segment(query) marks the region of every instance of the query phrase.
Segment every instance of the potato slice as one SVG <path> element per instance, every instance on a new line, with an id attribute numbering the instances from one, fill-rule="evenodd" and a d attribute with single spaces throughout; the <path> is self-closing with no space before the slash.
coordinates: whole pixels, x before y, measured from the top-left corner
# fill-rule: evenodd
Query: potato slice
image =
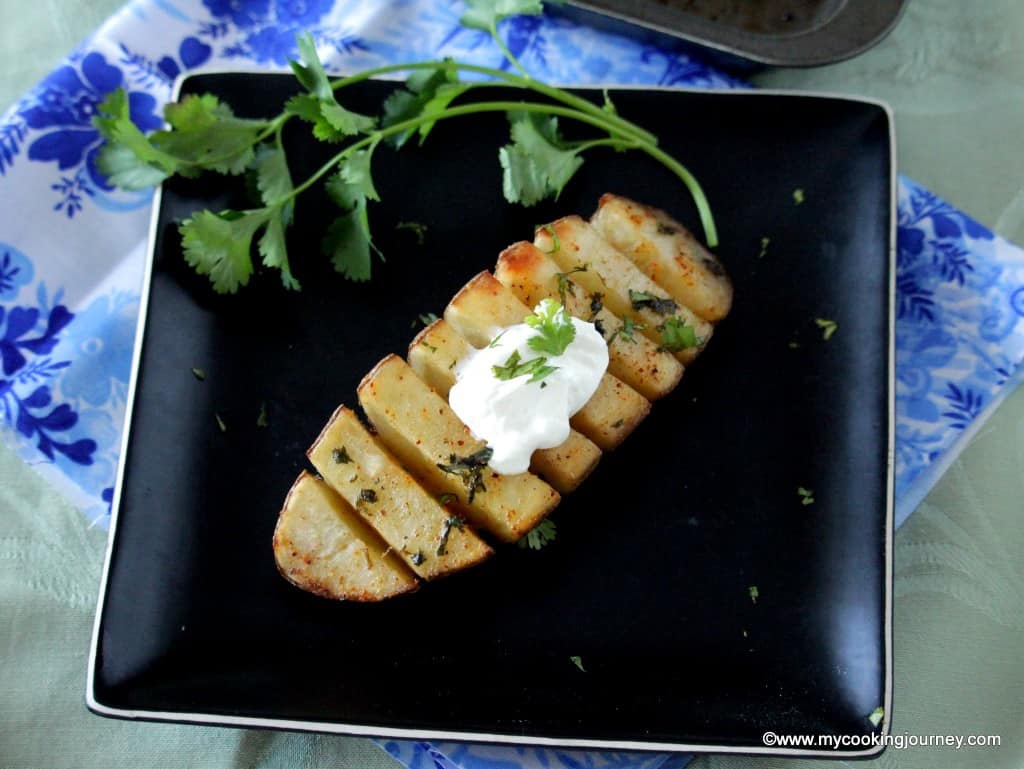
<path id="1" fill-rule="evenodd" d="M 288 493 L 273 535 L 273 550 L 279 571 L 289 582 L 302 589 L 327 598 L 365 602 L 378 601 L 418 589 L 419 583 L 414 575 L 347 503 L 323 482 L 303 470 Z"/>
<path id="2" fill-rule="evenodd" d="M 603 298 L 587 291 L 572 279 L 576 276 L 561 271 L 558 264 L 529 242 L 519 242 L 505 249 L 500 256 L 494 272 L 496 278 L 510 289 L 526 306 L 535 307 L 544 297 L 564 302 L 570 314 L 596 324 L 609 345 L 609 372 L 651 400 L 657 400 L 672 391 L 681 379 L 684 369 L 681 363 L 670 353 L 660 350 L 656 344 L 641 334 L 622 335 L 622 320 L 603 305 Z"/>
<path id="3" fill-rule="evenodd" d="M 556 490 L 532 474 L 501 475 L 487 466 L 465 473 L 446 472 L 441 466 L 449 466 L 486 448 L 486 443 L 475 438 L 443 398 L 425 384 L 399 355 L 389 355 L 381 361 L 364 377 L 357 390 L 359 401 L 382 441 L 406 467 L 434 491 L 455 495 L 455 506 L 462 510 L 473 524 L 504 541 L 516 541 L 530 531 L 556 507 L 561 498 Z"/>
<path id="4" fill-rule="evenodd" d="M 573 279 L 588 291 L 602 293 L 604 302 L 611 311 L 623 318 L 629 317 L 643 326 L 642 332 L 657 345 L 663 342 L 660 327 L 671 317 L 694 329 L 699 345 L 674 352 L 677 359 L 684 364 L 692 362 L 710 339 L 713 327 L 687 307 L 671 299 L 670 295 L 598 234 L 596 230 L 578 216 L 569 216 L 538 229 L 535 236 L 534 244 L 553 259 L 565 273 L 587 264 L 588 271 L 573 273 Z M 629 291 L 641 292 L 657 299 L 668 300 L 672 303 L 665 312 L 658 312 L 648 307 L 635 307 Z M 559 239 L 557 249 L 552 233 Z"/>
<path id="5" fill-rule="evenodd" d="M 327 483 L 345 499 L 367 523 L 375 529 L 399 557 L 420 577 L 428 580 L 475 565 L 490 556 L 493 551 L 467 526 L 454 526 L 453 516 L 378 444 L 350 409 L 342 406 L 336 410 L 306 455 Z"/>
<path id="6" fill-rule="evenodd" d="M 716 322 L 728 315 L 733 299 L 733 286 L 720 261 L 697 240 L 685 227 L 662 210 L 644 205 L 620 196 L 605 194 L 600 199 L 598 207 L 590 222 L 604 238 L 675 299 L 706 320 Z"/>
<path id="7" fill-rule="evenodd" d="M 502 328 L 522 322 L 532 311 L 489 272 L 485 271 L 477 275 L 459 291 L 446 308 L 444 316 L 446 322 L 475 347 L 484 347 Z M 605 373 L 595 393 L 587 403 L 570 421 L 572 427 L 585 435 L 603 450 L 608 451 L 618 446 L 646 416 L 650 409 L 650 401 L 610 374 Z"/>
<path id="8" fill-rule="evenodd" d="M 446 399 L 449 391 L 456 381 L 455 368 L 457 363 L 473 348 L 441 318 L 420 332 L 409 346 L 408 361 L 410 366 L 422 380 Z M 602 454 L 599 447 L 576 430 L 572 430 L 568 439 L 559 446 L 551 449 L 538 449 L 531 457 L 531 471 L 548 482 L 561 494 L 569 493 L 575 490 L 597 465 Z"/>

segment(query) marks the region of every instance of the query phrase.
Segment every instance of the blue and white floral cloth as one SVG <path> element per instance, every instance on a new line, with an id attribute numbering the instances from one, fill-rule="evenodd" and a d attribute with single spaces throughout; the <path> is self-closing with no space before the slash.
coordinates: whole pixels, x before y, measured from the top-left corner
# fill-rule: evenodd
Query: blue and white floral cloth
<path id="1" fill-rule="evenodd" d="M 178 74 L 199 69 L 280 69 L 295 55 L 295 33 L 310 30 L 330 70 L 348 71 L 397 62 L 448 56 L 498 67 L 504 59 L 487 35 L 458 25 L 464 6 L 459 0 L 133 0 L 0 119 L 0 326 L 0 434 L 98 525 L 107 525 L 122 432 L 152 194 L 114 190 L 94 164 L 100 138 L 90 121 L 104 95 L 120 85 L 128 90 L 132 117 L 144 131 L 161 126 L 160 112 Z M 985 417 L 1024 375 L 1024 253 L 907 179 L 900 179 L 897 285 L 897 522 L 913 510 Z M 735 88 L 745 85 L 682 53 L 583 27 L 561 15 L 512 19 L 502 27 L 511 49 L 538 79 L 565 84 L 619 84 Z M 391 741 L 382 746 L 413 769 L 573 768 L 640 769 L 683 765 L 684 757 L 564 751 Z"/>

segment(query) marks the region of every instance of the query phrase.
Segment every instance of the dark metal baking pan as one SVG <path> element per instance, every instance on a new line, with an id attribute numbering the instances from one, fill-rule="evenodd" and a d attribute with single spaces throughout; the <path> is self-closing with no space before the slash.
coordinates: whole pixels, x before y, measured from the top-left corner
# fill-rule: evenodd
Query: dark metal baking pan
<path id="1" fill-rule="evenodd" d="M 651 31 L 668 35 L 705 49 L 705 58 L 731 68 L 749 69 L 752 63 L 776 66 L 814 66 L 832 63 L 855 56 L 879 42 L 895 26 L 908 0 L 570 0 L 563 12 L 583 18 L 589 23 L 635 34 Z"/>

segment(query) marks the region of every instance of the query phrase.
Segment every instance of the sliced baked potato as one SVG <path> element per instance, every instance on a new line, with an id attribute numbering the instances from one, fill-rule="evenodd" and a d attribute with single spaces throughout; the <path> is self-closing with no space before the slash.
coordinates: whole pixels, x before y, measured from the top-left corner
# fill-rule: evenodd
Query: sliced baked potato
<path id="1" fill-rule="evenodd" d="M 531 243 L 519 242 L 505 249 L 499 257 L 494 273 L 497 280 L 507 286 L 528 307 L 536 306 L 542 299 L 549 298 L 562 302 L 571 315 L 595 324 L 608 343 L 609 355 L 609 372 L 650 400 L 657 400 L 673 390 L 683 375 L 684 367 L 672 354 L 659 349 L 658 345 L 639 333 L 623 334 L 621 319 L 604 306 L 602 297 L 586 290 L 573 279 L 577 276 L 561 271 L 558 264 Z"/>
<path id="2" fill-rule="evenodd" d="M 475 438 L 443 398 L 423 382 L 401 357 L 390 354 L 378 363 L 363 379 L 357 390 L 360 403 L 377 432 L 378 437 L 406 468 L 436 492 L 454 495 L 453 503 L 477 527 L 506 542 L 517 541 L 545 518 L 559 504 L 560 496 L 556 490 L 530 472 L 501 476 L 483 462 L 471 460 L 486 449 L 486 443 Z"/>
<path id="3" fill-rule="evenodd" d="M 409 346 L 408 363 L 421 379 L 446 399 L 449 391 L 456 381 L 456 363 L 466 356 L 472 347 L 442 319 L 438 319 L 421 331 Z M 530 470 L 548 482 L 561 494 L 569 493 L 576 489 L 598 464 L 601 456 L 601 449 L 578 431 L 572 430 L 567 440 L 556 448 L 536 450 L 531 458 Z"/>
<path id="4" fill-rule="evenodd" d="M 623 319 L 629 317 L 641 332 L 658 345 L 663 345 L 676 339 L 665 337 L 666 329 L 676 332 L 675 337 L 685 328 L 692 329 L 694 345 L 671 350 L 683 365 L 691 363 L 711 338 L 713 326 L 676 300 L 598 234 L 592 226 L 578 216 L 569 216 L 537 229 L 534 244 L 553 259 L 565 273 L 587 265 L 589 269 L 572 274 L 573 280 L 589 291 L 601 293 L 608 308 Z"/>
<path id="5" fill-rule="evenodd" d="M 689 230 L 662 210 L 641 204 L 621 196 L 606 194 L 601 197 L 596 211 L 591 218 L 591 223 L 604 238 L 674 298 L 708 321 L 716 322 L 728 315 L 733 299 L 733 286 L 721 262 L 697 240 Z"/>
<path id="6" fill-rule="evenodd" d="M 459 291 L 446 308 L 444 315 L 446 322 L 475 347 L 485 347 L 502 328 L 522 322 L 532 311 L 490 273 L 483 270 Z M 570 424 L 605 451 L 615 449 L 650 412 L 650 402 L 636 391 L 612 375 L 605 373 L 595 393 L 579 412 L 571 418 Z"/>
<path id="7" fill-rule="evenodd" d="M 336 410 L 307 454 L 313 465 L 325 480 L 374 529 L 417 576 L 428 580 L 475 565 L 490 556 L 493 551 L 457 516 L 417 482 L 370 434 L 351 410 L 343 406 Z"/>
<path id="8" fill-rule="evenodd" d="M 378 601 L 418 589 L 419 581 L 370 526 L 335 492 L 322 481 L 303 471 L 288 492 L 273 535 L 273 547 L 276 564 L 282 576 L 297 587 L 326 598 L 363 602 Z"/>

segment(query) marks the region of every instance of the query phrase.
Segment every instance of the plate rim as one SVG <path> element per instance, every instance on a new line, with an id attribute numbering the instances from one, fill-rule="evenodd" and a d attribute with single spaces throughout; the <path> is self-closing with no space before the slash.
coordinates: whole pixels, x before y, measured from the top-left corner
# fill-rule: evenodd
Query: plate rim
<path id="1" fill-rule="evenodd" d="M 888 395 L 887 399 L 888 427 L 886 458 L 886 503 L 883 637 L 885 674 L 881 731 L 877 733 L 879 743 L 860 750 L 803 749 L 760 746 L 737 746 L 709 743 L 680 743 L 668 741 L 612 740 L 531 736 L 485 732 L 391 727 L 311 720 L 120 708 L 103 704 L 96 693 L 96 670 L 103 611 L 106 601 L 109 575 L 115 541 L 139 370 L 142 357 L 163 191 L 163 183 L 154 192 L 151 205 L 144 270 L 116 478 L 114 486 L 109 527 L 87 661 L 85 705 L 94 714 L 118 719 L 323 733 L 364 737 L 486 743 L 490 744 L 654 752 L 709 753 L 776 756 L 870 758 L 885 751 L 884 739 L 891 734 L 893 687 L 893 589 L 895 430 L 895 327 L 896 245 L 898 190 L 897 155 L 894 114 L 890 105 L 882 99 L 829 92 L 782 89 L 716 89 L 655 85 L 611 84 L 558 86 L 580 90 L 614 89 L 641 92 L 667 92 L 722 96 L 776 96 L 847 101 L 879 107 L 885 115 L 889 147 L 888 328 Z M 176 102 L 185 83 L 195 77 L 213 75 L 285 75 L 283 71 L 233 68 L 197 70 L 177 77 L 168 100 Z M 396 81 L 403 79 L 395 76 L 375 80 Z"/>

